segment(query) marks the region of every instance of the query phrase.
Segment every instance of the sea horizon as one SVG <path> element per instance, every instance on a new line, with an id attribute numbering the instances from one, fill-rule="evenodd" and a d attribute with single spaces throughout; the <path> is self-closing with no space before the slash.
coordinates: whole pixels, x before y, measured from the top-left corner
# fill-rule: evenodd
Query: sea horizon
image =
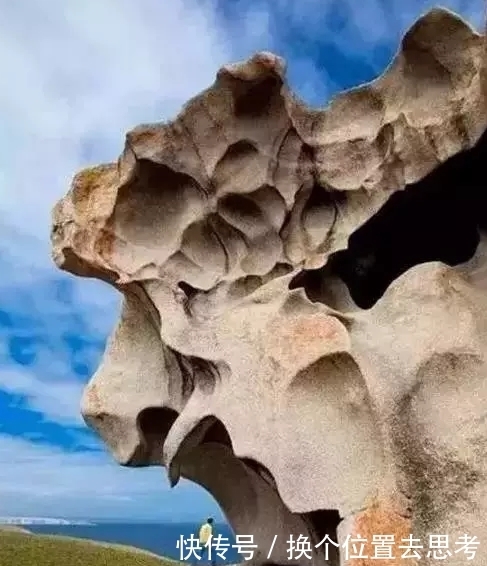
<path id="1" fill-rule="evenodd" d="M 29 521 L 35 522 L 40 520 L 53 521 L 58 521 L 64 524 L 101 524 L 105 523 L 116 524 L 188 524 L 203 522 L 207 516 L 202 516 L 200 520 L 192 519 L 181 519 L 181 520 L 170 518 L 122 518 L 118 517 L 110 518 L 74 517 L 58 516 L 53 516 L 46 517 L 25 516 L 8 516 L 0 517 L 0 524 L 15 524 L 18 522 L 22 524 L 28 524 Z M 223 520 L 215 520 L 214 525 L 229 525 Z"/>

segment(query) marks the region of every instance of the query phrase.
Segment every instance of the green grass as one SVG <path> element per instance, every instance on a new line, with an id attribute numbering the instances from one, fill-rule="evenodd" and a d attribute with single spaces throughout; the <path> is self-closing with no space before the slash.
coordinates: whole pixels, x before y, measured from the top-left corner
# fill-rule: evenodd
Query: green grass
<path id="1" fill-rule="evenodd" d="M 178 562 L 160 557 L 136 548 L 119 545 L 114 545 L 60 536 L 30 534 L 7 529 L 0 529 L 0 566 L 177 566 Z"/>

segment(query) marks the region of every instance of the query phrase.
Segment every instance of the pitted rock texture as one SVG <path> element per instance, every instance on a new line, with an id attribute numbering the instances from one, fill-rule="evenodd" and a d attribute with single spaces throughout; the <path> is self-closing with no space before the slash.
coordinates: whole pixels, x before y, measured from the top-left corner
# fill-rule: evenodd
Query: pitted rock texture
<path id="1" fill-rule="evenodd" d="M 476 561 L 486 562 L 487 467 L 484 460 L 487 437 L 487 296 L 478 273 L 485 265 L 483 241 L 473 261 L 456 269 L 434 261 L 416 266 L 397 279 L 372 309 L 360 311 L 339 282 L 330 280 L 322 302 L 311 301 L 303 289 L 288 290 L 291 279 L 302 269 L 321 267 L 332 253 L 346 247 L 349 235 L 376 212 L 392 193 L 419 179 L 458 150 L 472 146 L 485 127 L 485 98 L 482 85 L 484 39 L 455 14 L 437 8 L 420 19 L 406 34 L 393 61 L 380 78 L 336 97 L 325 110 L 311 110 L 293 95 L 285 82 L 285 61 L 270 53 L 259 53 L 247 61 L 222 68 L 212 86 L 188 102 L 173 122 L 138 127 L 127 134 L 124 150 L 118 162 L 78 172 L 68 194 L 54 207 L 52 239 L 54 259 L 59 267 L 78 275 L 103 279 L 125 295 L 121 319 L 108 344 L 103 361 L 87 387 L 81 406 L 86 421 L 101 435 L 119 462 L 128 466 L 164 465 L 174 486 L 181 476 L 201 484 L 215 496 L 237 533 L 252 534 L 258 547 L 252 563 L 345 564 L 344 552 L 325 558 L 324 547 L 312 548 L 312 558 L 289 559 L 286 542 L 290 534 L 308 536 L 317 544 L 327 533 L 343 542 L 347 535 L 396 535 L 396 558 L 387 564 L 414 564 L 397 549 L 408 531 L 424 541 L 423 564 L 439 562 L 426 555 L 429 534 L 449 534 L 452 555 L 448 564 L 464 564 L 465 555 L 455 552 L 454 541 L 463 534 L 480 538 Z M 267 555 L 275 534 L 278 538 L 270 560 Z"/>

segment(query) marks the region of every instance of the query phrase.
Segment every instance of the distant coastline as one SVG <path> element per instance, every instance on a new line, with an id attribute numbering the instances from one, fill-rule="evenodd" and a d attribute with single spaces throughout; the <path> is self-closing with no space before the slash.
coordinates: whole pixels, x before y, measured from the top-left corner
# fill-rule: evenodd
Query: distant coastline
<path id="1" fill-rule="evenodd" d="M 0 525 L 18 525 L 22 526 L 35 525 L 85 525 L 83 526 L 92 525 L 96 525 L 96 523 L 84 520 L 77 520 L 43 517 L 0 517 Z"/>

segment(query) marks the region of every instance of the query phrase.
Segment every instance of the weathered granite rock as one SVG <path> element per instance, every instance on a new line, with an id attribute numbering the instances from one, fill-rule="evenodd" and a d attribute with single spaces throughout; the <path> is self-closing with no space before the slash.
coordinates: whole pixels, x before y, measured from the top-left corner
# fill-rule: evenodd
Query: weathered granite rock
<path id="1" fill-rule="evenodd" d="M 120 463 L 129 466 L 165 465 L 173 485 L 182 476 L 201 484 L 215 496 L 237 533 L 255 536 L 255 563 L 339 564 L 336 550 L 327 562 L 323 546 L 313 548 L 327 534 L 344 544 L 348 535 L 368 537 L 365 554 L 373 556 L 373 535 L 393 534 L 395 559 L 378 563 L 415 564 L 415 559 L 402 558 L 401 540 L 411 533 L 423 543 L 421 564 L 437 564 L 433 550 L 428 558 L 429 535 L 449 535 L 450 564 L 464 564 L 467 556 L 454 544 L 464 533 L 480 540 L 473 563 L 487 563 L 486 517 L 487 511 L 487 331 L 487 296 L 481 271 L 487 266 L 483 241 L 472 261 L 456 268 L 435 261 L 414 267 L 396 279 L 371 310 L 358 310 L 339 281 L 326 281 L 319 301 L 311 300 L 303 289 L 288 290 L 291 279 L 303 268 L 321 267 L 332 253 L 346 246 L 349 235 L 382 205 L 390 194 L 417 180 L 453 154 L 473 144 L 485 126 L 482 84 L 483 38 L 452 12 L 436 9 L 421 18 L 405 36 L 391 65 L 378 80 L 340 95 L 324 110 L 311 110 L 293 96 L 286 85 L 284 61 L 269 53 L 259 53 L 246 62 L 221 68 L 211 88 L 188 102 L 174 122 L 138 127 L 129 133 L 119 161 L 77 173 L 70 191 L 55 207 L 52 240 L 56 265 L 74 274 L 103 279 L 125 294 L 123 313 L 99 368 L 86 389 L 81 408 L 88 424 L 98 431 Z M 310 537 L 312 558 L 287 555 L 289 535 Z M 347 558 L 342 547 L 341 564 L 377 564 L 377 560 Z M 270 559 L 268 555 L 275 534 L 277 539 Z"/>

